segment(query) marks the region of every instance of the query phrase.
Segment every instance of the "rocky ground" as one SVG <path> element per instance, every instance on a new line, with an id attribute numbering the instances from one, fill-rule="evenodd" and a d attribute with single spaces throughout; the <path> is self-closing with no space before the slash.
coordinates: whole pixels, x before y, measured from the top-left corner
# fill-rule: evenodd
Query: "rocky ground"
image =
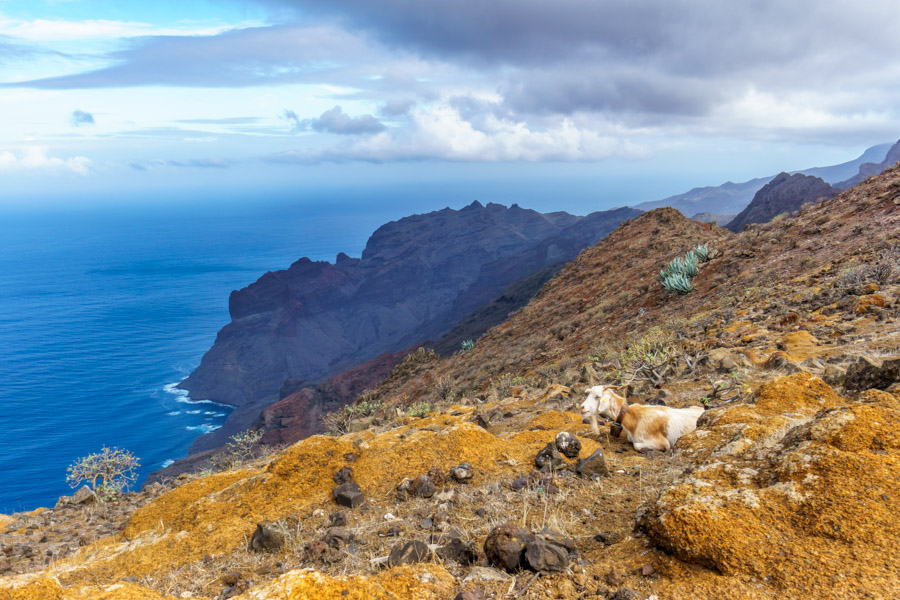
<path id="1" fill-rule="evenodd" d="M 900 495 L 900 252 L 894 244 L 900 232 L 900 171 L 894 170 L 801 215 L 733 235 L 662 210 L 639 217 L 587 252 L 546 286 L 533 302 L 477 342 L 473 349 L 446 360 L 415 354 L 367 399 L 384 405 L 348 434 L 310 437 L 265 460 L 251 461 L 232 471 L 176 479 L 107 505 L 65 506 L 2 518 L 0 599 L 53 598 L 553 598 L 675 599 L 700 598 L 893 598 L 900 587 L 900 567 L 895 559 L 900 527 L 894 508 Z M 675 406 L 706 405 L 697 428 L 668 453 L 639 454 L 607 425 L 594 437 L 575 409 L 588 386 L 622 376 L 622 350 L 658 335 L 675 350 L 663 376 L 632 378 L 631 397 Z M 667 296 L 658 289 L 653 268 L 698 243 L 711 241 L 721 253 L 702 268 L 691 295 Z"/>

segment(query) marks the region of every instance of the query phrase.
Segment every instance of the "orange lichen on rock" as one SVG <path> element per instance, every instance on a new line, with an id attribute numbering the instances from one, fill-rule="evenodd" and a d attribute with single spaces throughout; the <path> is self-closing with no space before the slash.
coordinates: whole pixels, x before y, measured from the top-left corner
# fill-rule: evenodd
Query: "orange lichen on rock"
<path id="1" fill-rule="evenodd" d="M 787 353 L 793 362 L 800 362 L 811 356 L 817 355 L 820 348 L 820 344 L 814 335 L 804 330 L 786 333 L 783 338 Z"/>
<path id="2" fill-rule="evenodd" d="M 569 427 L 573 425 L 580 425 L 582 422 L 582 417 L 574 413 L 557 411 L 547 411 L 536 416 L 526 425 L 526 429 L 531 429 L 535 428 L 542 429 L 561 429 Z"/>
<path id="3" fill-rule="evenodd" d="M 398 483 L 438 467 L 445 471 L 462 462 L 470 463 L 478 476 L 513 470 L 515 465 L 531 463 L 539 450 L 555 439 L 556 433 L 579 420 L 576 415 L 557 414 L 558 425 L 550 430 L 530 431 L 511 437 L 498 437 L 469 421 L 470 414 L 444 413 L 362 440 L 352 433 L 341 437 L 313 436 L 289 447 L 264 469 L 247 469 L 200 478 L 171 491 L 136 511 L 121 535 L 103 539 L 83 549 L 78 555 L 61 562 L 52 570 L 64 585 L 116 582 L 123 577 L 156 574 L 201 560 L 207 555 L 226 554 L 247 543 L 258 522 L 307 516 L 317 509 L 335 507 L 332 495 L 334 473 L 351 462 L 355 480 L 369 500 L 379 502 L 391 497 Z M 588 454 L 599 446 L 594 441 L 581 440 Z"/>
<path id="4" fill-rule="evenodd" d="M 900 442 L 895 432 L 900 428 L 900 400 L 887 393 L 868 393 L 858 402 L 841 401 L 822 381 L 800 373 L 763 386 L 757 394 L 757 416 L 764 425 L 777 405 L 797 415 L 819 409 L 812 418 L 792 428 L 783 427 L 744 445 L 740 452 L 723 453 L 718 450 L 733 442 L 735 423 L 723 418 L 710 420 L 705 438 L 718 439 L 720 446 L 707 448 L 706 458 L 663 492 L 641 523 L 658 543 L 681 559 L 711 567 L 724 574 L 762 577 L 794 596 L 806 589 L 817 589 L 819 598 L 854 598 L 870 592 L 873 597 L 888 597 L 900 587 L 900 567 L 892 557 L 900 540 L 900 523 L 893 508 L 900 495 Z M 743 406 L 723 410 L 734 411 L 751 420 L 754 415 Z M 720 428 L 726 429 L 726 435 L 717 435 Z"/>
<path id="5" fill-rule="evenodd" d="M 396 567 L 373 576 L 331 577 L 312 570 L 292 571 L 281 576 L 269 584 L 242 594 L 235 600 L 304 600 L 308 599 L 325 600 L 398 600 L 412 598 L 426 600 L 449 598 L 452 594 L 454 579 L 443 567 L 433 564 L 416 565 Z"/>
<path id="6" fill-rule="evenodd" d="M 870 311 L 870 307 L 885 308 L 885 299 L 879 294 L 872 294 L 861 297 L 856 304 L 854 311 L 857 314 L 864 314 Z"/>
<path id="7" fill-rule="evenodd" d="M 0 580 L 0 600 L 164 600 L 172 597 L 165 597 L 154 591 L 129 582 L 120 582 L 104 586 L 86 585 L 63 588 L 54 577 L 27 576 L 19 578 Z"/>

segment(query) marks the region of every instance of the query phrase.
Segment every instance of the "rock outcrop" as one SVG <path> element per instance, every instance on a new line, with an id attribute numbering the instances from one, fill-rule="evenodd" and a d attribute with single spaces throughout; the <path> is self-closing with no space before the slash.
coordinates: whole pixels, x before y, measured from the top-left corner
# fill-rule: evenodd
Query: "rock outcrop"
<path id="1" fill-rule="evenodd" d="M 814 203 L 825 198 L 831 198 L 838 192 L 822 179 L 797 173 L 792 175 L 783 172 L 778 175 L 756 193 L 749 205 L 734 218 L 725 228 L 735 232 L 742 231 L 746 225 L 751 224 L 768 222 L 780 214 L 793 212 L 798 210 L 807 203 Z"/>
<path id="2" fill-rule="evenodd" d="M 405 218 L 382 226 L 371 236 L 360 260 L 341 254 L 334 264 L 301 258 L 287 270 L 267 273 L 250 286 L 232 293 L 228 303 L 232 322 L 224 327 L 196 370 L 181 385 L 195 399 L 209 399 L 239 407 L 221 430 L 202 437 L 191 449 L 192 453 L 222 444 L 228 436 L 253 424 L 262 408 L 277 400 L 283 381 L 293 377 L 316 382 L 387 352 L 393 352 L 426 339 L 437 339 L 470 312 L 497 297 L 506 286 L 548 266 L 574 258 L 580 250 L 606 236 L 617 224 L 640 213 L 634 209 L 624 208 L 579 217 L 560 212 L 542 214 L 525 208 L 474 203 L 461 210 L 448 209 Z"/>

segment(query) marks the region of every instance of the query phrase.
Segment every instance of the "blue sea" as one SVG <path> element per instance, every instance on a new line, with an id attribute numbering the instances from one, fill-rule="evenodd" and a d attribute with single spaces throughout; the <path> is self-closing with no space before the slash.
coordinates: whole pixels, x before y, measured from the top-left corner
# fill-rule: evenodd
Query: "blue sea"
<path id="1" fill-rule="evenodd" d="M 208 202 L 186 207 L 95 208 L 0 212 L 0 514 L 53 505 L 60 495 L 72 493 L 65 480 L 67 466 L 80 457 L 99 451 L 105 445 L 129 450 L 141 459 L 141 478 L 184 455 L 195 436 L 222 425 L 229 408 L 211 403 L 193 403 L 173 387 L 196 367 L 220 328 L 229 321 L 227 306 L 229 292 L 249 284 L 268 270 L 284 269 L 301 256 L 332 261 L 340 251 L 359 257 L 369 235 L 383 223 L 422 208 L 395 205 L 388 210 L 376 204 L 246 202 L 219 205 Z"/>

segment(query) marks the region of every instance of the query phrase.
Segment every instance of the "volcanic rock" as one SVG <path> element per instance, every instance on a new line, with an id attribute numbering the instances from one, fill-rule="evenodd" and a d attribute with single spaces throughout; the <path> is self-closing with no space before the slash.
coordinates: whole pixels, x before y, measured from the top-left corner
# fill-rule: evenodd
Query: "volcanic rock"
<path id="1" fill-rule="evenodd" d="M 401 542 L 393 546 L 389 554 L 388 565 L 392 567 L 405 564 L 411 564 L 421 562 L 427 560 L 430 554 L 430 550 L 426 544 L 417 540 L 411 540 L 413 541 Z"/>
<path id="2" fill-rule="evenodd" d="M 333 489 L 333 496 L 338 504 L 350 508 L 354 508 L 363 503 L 364 497 L 358 484 L 354 482 L 348 482 Z"/>
<path id="3" fill-rule="evenodd" d="M 282 522 L 263 522 L 257 524 L 257 528 L 252 535 L 249 545 L 250 550 L 258 552 L 277 552 L 282 550 L 286 545 L 288 540 L 288 536 L 286 528 Z"/>
<path id="4" fill-rule="evenodd" d="M 748 206 L 735 217 L 725 228 L 735 232 L 742 231 L 746 225 L 756 223 L 765 223 L 771 220 L 779 214 L 797 211 L 805 204 L 819 201 L 824 198 L 831 198 L 838 192 L 822 179 L 797 173 L 792 175 L 783 172 L 774 178 L 757 192 Z"/>
<path id="5" fill-rule="evenodd" d="M 560 432 L 556 437 L 556 447 L 559 451 L 561 453 L 568 458 L 576 458 L 580 452 L 582 447 L 580 440 L 570 433 L 566 432 Z"/>
<path id="6" fill-rule="evenodd" d="M 604 476 L 608 476 L 610 473 L 603 454 L 602 450 L 598 448 L 587 458 L 579 460 L 576 466 L 576 472 L 581 476 L 589 478 L 594 475 Z"/>
<path id="7" fill-rule="evenodd" d="M 524 557 L 527 544 L 535 540 L 535 536 L 529 531 L 510 524 L 504 524 L 493 529 L 488 535 L 484 543 L 484 550 L 489 563 L 510 572 L 516 571 L 524 566 Z"/>

